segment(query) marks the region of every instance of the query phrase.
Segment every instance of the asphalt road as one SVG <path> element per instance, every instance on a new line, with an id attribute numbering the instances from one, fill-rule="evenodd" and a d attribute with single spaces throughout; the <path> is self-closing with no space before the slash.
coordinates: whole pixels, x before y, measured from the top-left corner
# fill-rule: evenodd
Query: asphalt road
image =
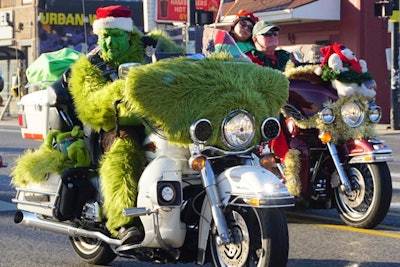
<path id="1" fill-rule="evenodd" d="M 389 267 L 400 266 L 400 161 L 399 157 L 400 145 L 400 131 L 385 130 L 386 125 L 380 125 L 380 138 L 386 142 L 392 149 L 395 155 L 395 161 L 389 164 L 393 180 L 394 191 L 391 209 L 383 222 L 374 229 L 357 229 L 343 225 L 335 210 L 314 210 L 298 211 L 288 210 L 287 214 L 290 242 L 289 261 L 287 266 L 292 267 L 326 266 L 361 267 Z M 27 148 L 33 148 L 38 146 L 41 142 L 22 140 L 14 119 L 0 122 L 0 153 L 9 164 L 8 168 L 0 168 L 0 267 L 23 266 L 91 266 L 81 262 L 70 246 L 67 237 L 59 234 L 27 228 L 14 224 L 13 217 L 16 210 L 10 199 L 15 195 L 15 190 L 9 186 L 10 180 L 9 174 L 13 166 L 14 160 Z M 154 264 L 138 262 L 118 257 L 109 266 L 159 266 Z M 162 266 L 177 266 L 194 267 L 194 264 L 170 264 Z"/>

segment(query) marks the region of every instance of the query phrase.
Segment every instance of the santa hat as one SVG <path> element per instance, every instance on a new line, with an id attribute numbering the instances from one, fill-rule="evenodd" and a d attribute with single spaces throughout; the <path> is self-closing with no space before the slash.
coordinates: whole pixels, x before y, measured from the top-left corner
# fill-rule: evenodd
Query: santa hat
<path id="1" fill-rule="evenodd" d="M 245 10 L 239 10 L 235 17 L 233 21 L 232 26 L 233 27 L 241 20 L 247 20 L 251 22 L 254 26 L 259 20 L 259 18 L 255 16 L 254 15 L 252 12 L 248 12 Z"/>
<path id="2" fill-rule="evenodd" d="M 129 32 L 133 31 L 133 21 L 131 17 L 132 11 L 120 5 L 116 5 L 114 6 L 110 6 L 98 8 L 96 11 L 97 18 L 93 23 L 93 33 L 98 34 L 100 30 L 112 28 L 113 29 L 120 29 Z"/>

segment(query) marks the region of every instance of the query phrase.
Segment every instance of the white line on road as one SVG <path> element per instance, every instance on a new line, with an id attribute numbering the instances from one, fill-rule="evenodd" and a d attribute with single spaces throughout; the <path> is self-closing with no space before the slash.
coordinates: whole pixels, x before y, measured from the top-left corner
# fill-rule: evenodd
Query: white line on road
<path id="1" fill-rule="evenodd" d="M 15 204 L 3 201 L 0 201 L 0 211 L 6 211 L 15 210 L 17 209 Z"/>

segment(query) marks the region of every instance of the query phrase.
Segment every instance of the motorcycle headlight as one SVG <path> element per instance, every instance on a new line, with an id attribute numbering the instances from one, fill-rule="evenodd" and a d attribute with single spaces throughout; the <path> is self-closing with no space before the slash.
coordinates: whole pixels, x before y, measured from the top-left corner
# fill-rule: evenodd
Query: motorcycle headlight
<path id="1" fill-rule="evenodd" d="M 242 110 L 236 110 L 231 113 L 222 123 L 222 136 L 224 144 L 233 149 L 239 149 L 244 147 L 248 145 L 252 140 L 254 136 L 255 132 L 255 126 L 254 119 L 252 115 L 246 111 Z"/>
<path id="2" fill-rule="evenodd" d="M 359 126 L 362 122 L 364 118 L 364 112 L 362 107 L 360 103 L 356 102 L 349 102 L 345 104 L 344 104 L 341 109 L 341 114 L 344 122 L 350 127 L 355 127 Z"/>
<path id="3" fill-rule="evenodd" d="M 381 108 L 379 106 L 373 105 L 374 106 L 370 106 L 369 111 L 369 118 L 371 122 L 376 123 L 380 121 L 382 115 Z"/>
<path id="4" fill-rule="evenodd" d="M 118 70 L 118 77 L 121 79 L 125 79 L 128 74 L 130 69 L 134 67 L 140 66 L 142 64 L 138 63 L 132 62 L 130 63 L 126 63 L 119 65 Z"/>
<path id="5" fill-rule="evenodd" d="M 320 115 L 321 120 L 326 124 L 332 124 L 335 119 L 335 117 L 333 109 L 325 107 L 322 111 L 321 111 L 319 115 Z"/>

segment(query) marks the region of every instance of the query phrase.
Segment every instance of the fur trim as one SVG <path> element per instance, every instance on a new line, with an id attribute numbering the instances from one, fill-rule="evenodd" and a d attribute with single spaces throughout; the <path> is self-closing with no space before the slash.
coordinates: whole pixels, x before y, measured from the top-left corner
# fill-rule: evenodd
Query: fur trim
<path id="1" fill-rule="evenodd" d="M 103 30 L 104 29 L 120 29 L 125 31 L 130 32 L 133 30 L 133 22 L 132 18 L 122 17 L 114 18 L 116 17 L 108 17 L 104 18 L 98 19 L 93 22 L 93 30 L 94 34 L 98 35 L 99 31 Z"/>

